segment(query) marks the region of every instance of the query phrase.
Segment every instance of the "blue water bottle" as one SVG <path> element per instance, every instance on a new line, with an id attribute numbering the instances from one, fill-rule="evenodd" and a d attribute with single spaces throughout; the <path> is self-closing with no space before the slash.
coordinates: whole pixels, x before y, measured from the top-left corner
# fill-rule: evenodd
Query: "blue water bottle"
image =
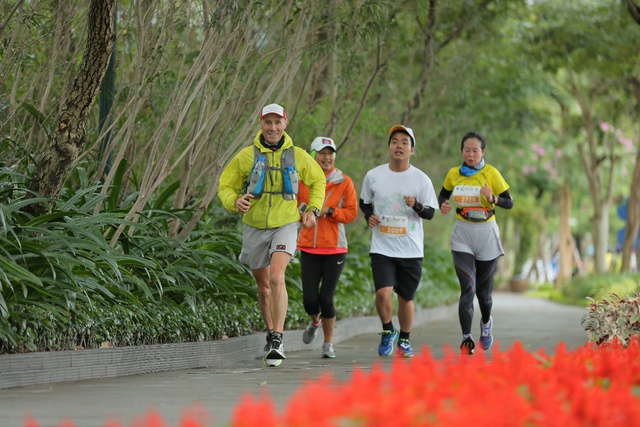
<path id="1" fill-rule="evenodd" d="M 264 156 L 260 156 L 256 161 L 255 165 L 251 172 L 249 184 L 247 189 L 247 193 L 253 194 L 254 196 L 258 196 L 262 193 L 264 184 L 266 167 L 266 160 Z"/>

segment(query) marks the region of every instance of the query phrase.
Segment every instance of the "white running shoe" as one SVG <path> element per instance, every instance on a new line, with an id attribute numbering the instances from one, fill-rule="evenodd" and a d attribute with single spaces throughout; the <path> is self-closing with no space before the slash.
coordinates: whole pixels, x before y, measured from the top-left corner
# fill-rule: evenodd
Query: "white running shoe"
<path id="1" fill-rule="evenodd" d="M 334 358 L 336 357 L 332 343 L 324 343 L 322 347 L 322 358 Z"/>
<path id="2" fill-rule="evenodd" d="M 269 367 L 275 367 L 279 366 L 286 357 L 284 351 L 284 347 L 282 339 L 282 333 L 272 332 L 267 335 L 267 343 L 264 349 L 263 363 Z"/>
<path id="3" fill-rule="evenodd" d="M 315 338 L 321 325 L 321 321 L 318 325 L 314 325 L 312 321 L 311 321 L 304 331 L 303 334 L 303 342 L 306 344 L 310 344 Z"/>

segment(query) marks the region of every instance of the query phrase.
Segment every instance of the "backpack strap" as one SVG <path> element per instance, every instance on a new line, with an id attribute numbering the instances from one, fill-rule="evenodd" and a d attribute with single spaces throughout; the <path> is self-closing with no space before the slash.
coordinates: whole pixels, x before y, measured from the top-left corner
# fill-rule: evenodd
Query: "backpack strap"
<path id="1" fill-rule="evenodd" d="M 250 188 L 254 188 L 251 184 L 251 178 L 254 177 L 254 181 L 259 182 L 259 190 L 252 193 L 255 198 L 259 198 L 263 194 L 281 194 L 285 200 L 296 200 L 299 190 L 299 178 L 297 169 L 295 167 L 295 147 L 291 147 L 282 151 L 281 158 L 281 167 L 279 168 L 272 166 L 269 161 L 269 155 L 265 155 L 254 144 L 254 165 L 249 175 L 249 179 L 245 184 L 245 192 Z M 269 191 L 265 191 L 264 186 L 266 179 L 265 175 L 267 170 L 279 171 L 282 177 L 283 186 L 281 192 Z M 258 181 L 256 177 L 257 173 L 257 168 L 260 168 L 262 179 Z M 263 165 L 266 159 L 266 167 Z"/>

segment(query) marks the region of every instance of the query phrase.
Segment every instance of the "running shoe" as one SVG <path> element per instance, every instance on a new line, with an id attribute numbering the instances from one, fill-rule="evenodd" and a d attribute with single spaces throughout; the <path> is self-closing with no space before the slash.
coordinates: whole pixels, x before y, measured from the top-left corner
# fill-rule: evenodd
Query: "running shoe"
<path id="1" fill-rule="evenodd" d="M 263 361 L 265 365 L 271 367 L 275 367 L 279 366 L 282 362 L 282 360 L 286 359 L 284 351 L 284 347 L 282 339 L 282 333 L 273 332 L 273 333 L 267 336 L 267 344 L 264 349 Z"/>
<path id="2" fill-rule="evenodd" d="M 489 322 L 485 325 L 481 319 L 480 324 L 481 335 L 480 338 L 480 343 L 482 350 L 486 350 L 490 349 L 493 343 L 492 326 L 493 326 L 492 317 L 490 317 Z"/>
<path id="3" fill-rule="evenodd" d="M 266 335 L 266 344 L 264 348 L 264 354 L 266 357 L 266 355 L 270 350 L 270 343 L 273 337 L 273 331 L 268 331 Z"/>
<path id="4" fill-rule="evenodd" d="M 381 342 L 379 346 L 378 351 L 379 356 L 385 357 L 389 357 L 393 353 L 394 347 L 394 343 L 398 338 L 399 334 L 397 330 L 391 331 L 383 330 L 381 334 Z"/>
<path id="5" fill-rule="evenodd" d="M 336 357 L 332 343 L 324 343 L 322 347 L 322 358 L 334 358 Z"/>
<path id="6" fill-rule="evenodd" d="M 398 354 L 400 357 L 407 358 L 412 358 L 414 355 L 410 342 L 408 339 L 399 339 L 398 344 Z"/>
<path id="7" fill-rule="evenodd" d="M 281 365 L 282 361 L 282 359 L 263 359 L 265 366 L 270 367 L 277 367 Z"/>
<path id="8" fill-rule="evenodd" d="M 266 337 L 266 344 L 264 348 L 263 361 L 264 364 L 269 367 L 274 367 L 279 366 L 280 363 L 281 363 L 281 359 L 267 359 L 267 356 L 271 350 L 271 342 L 273 338 L 273 331 L 268 331 Z"/>
<path id="9" fill-rule="evenodd" d="M 303 334 L 303 342 L 306 344 L 310 344 L 315 338 L 321 325 L 321 322 L 316 325 L 311 321 L 304 331 Z"/>
<path id="10" fill-rule="evenodd" d="M 472 334 L 466 334 L 463 336 L 463 340 L 460 346 L 461 352 L 464 355 L 473 355 L 475 351 L 475 343 L 471 335 Z"/>

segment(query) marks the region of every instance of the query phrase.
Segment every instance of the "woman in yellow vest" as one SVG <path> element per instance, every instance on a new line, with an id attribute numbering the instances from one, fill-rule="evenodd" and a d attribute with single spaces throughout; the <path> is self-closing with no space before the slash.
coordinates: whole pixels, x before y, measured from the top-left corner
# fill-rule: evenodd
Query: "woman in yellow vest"
<path id="1" fill-rule="evenodd" d="M 471 333 L 474 310 L 474 296 L 477 296 L 481 313 L 480 332 L 480 347 L 487 351 L 493 344 L 492 291 L 498 258 L 504 255 L 499 229 L 495 220 L 495 208 L 512 209 L 513 200 L 509 192 L 509 186 L 497 169 L 484 161 L 486 143 L 484 138 L 479 132 L 469 132 L 462 137 L 461 148 L 463 159 L 462 165 L 451 168 L 446 175 L 438 200 L 442 214 L 446 214 L 453 210 L 449 200 L 452 195 L 456 206 L 456 221 L 452 233 L 451 242 L 454 265 L 461 289 L 459 304 L 459 318 L 463 336 L 460 348 L 463 354 L 473 354 L 475 350 L 475 342 Z"/>

